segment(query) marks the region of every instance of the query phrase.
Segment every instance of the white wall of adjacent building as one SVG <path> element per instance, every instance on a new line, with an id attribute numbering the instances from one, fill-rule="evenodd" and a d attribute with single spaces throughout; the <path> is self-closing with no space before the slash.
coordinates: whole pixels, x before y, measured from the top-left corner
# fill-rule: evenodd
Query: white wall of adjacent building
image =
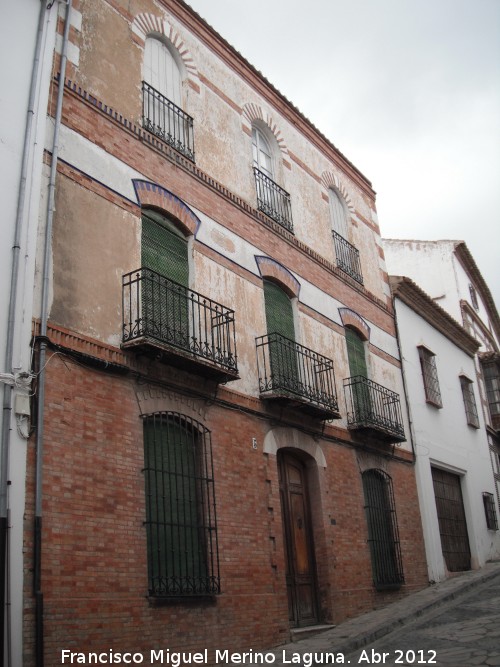
<path id="1" fill-rule="evenodd" d="M 2 241 L 0 245 L 0 372 L 8 376 L 31 371 L 31 347 L 32 311 L 36 240 L 40 208 L 40 194 L 46 112 L 54 46 L 57 3 L 50 7 L 39 0 L 18 0 L 3 4 L 0 26 L 0 91 L 0 180 L 2 192 L 2 214 L 0 218 L 0 233 Z M 30 427 L 29 420 L 16 418 L 15 409 L 20 406 L 18 396 L 27 397 L 28 390 L 16 386 L 14 390 L 8 453 L 8 522 L 9 526 L 7 592 L 6 615 L 9 628 L 6 644 L 9 664 L 22 664 L 23 517 L 25 505 L 26 435 Z M 8 332 L 8 316 L 11 297 L 13 250 L 19 202 L 23 211 L 20 222 L 19 264 L 13 326 L 13 346 L 12 367 L 6 368 L 6 344 Z M 29 108 L 30 91 L 40 14 L 44 13 L 37 87 L 31 108 Z M 23 191 L 25 196 L 19 197 L 23 161 L 26 166 Z M 31 129 L 25 142 L 27 120 L 31 120 Z M 3 428 L 4 415 L 0 413 L 0 429 Z M 1 383 L 2 402 L 5 385 Z"/>
<path id="2" fill-rule="evenodd" d="M 471 554 L 471 564 L 473 568 L 481 567 L 488 560 L 500 556 L 500 543 L 499 532 L 487 528 L 483 499 L 483 493 L 495 493 L 489 450 L 478 394 L 474 359 L 399 299 L 395 298 L 395 303 L 404 372 L 411 414 L 413 437 L 416 454 L 416 471 L 430 581 L 440 581 L 448 575 L 443 557 L 431 470 L 433 466 L 460 476 Z M 418 346 L 424 346 L 435 354 L 442 404 L 440 409 L 426 402 L 418 350 Z M 460 383 L 460 374 L 474 381 L 473 387 L 478 410 L 479 428 L 468 426 Z"/>

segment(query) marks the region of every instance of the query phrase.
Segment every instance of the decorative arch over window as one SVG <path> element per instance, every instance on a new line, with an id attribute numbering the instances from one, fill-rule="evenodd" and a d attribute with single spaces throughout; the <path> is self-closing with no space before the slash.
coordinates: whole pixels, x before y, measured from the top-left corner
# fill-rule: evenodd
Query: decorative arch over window
<path id="1" fill-rule="evenodd" d="M 201 223 L 200 219 L 184 201 L 168 190 L 157 184 L 148 181 L 137 179 L 132 180 L 137 199 L 142 208 L 148 207 L 160 209 L 178 222 L 183 232 L 195 236 Z"/>
<path id="2" fill-rule="evenodd" d="M 142 45 L 145 44 L 147 36 L 160 36 L 167 40 L 177 51 L 187 75 L 189 79 L 198 79 L 198 74 L 197 69 L 192 56 L 179 33 L 166 20 L 149 13 L 141 13 L 136 16 L 132 24 L 132 30 Z"/>
<path id="3" fill-rule="evenodd" d="M 356 312 L 348 308 L 339 308 L 339 314 L 344 327 L 350 327 L 356 330 L 364 341 L 370 341 L 370 328 L 363 318 Z"/>
<path id="4" fill-rule="evenodd" d="M 347 190 L 340 180 L 337 175 L 329 171 L 323 171 L 321 178 L 321 182 L 326 191 L 331 189 L 336 192 L 337 192 L 344 202 L 350 214 L 355 214 L 355 209 L 352 200 Z"/>
<path id="5" fill-rule="evenodd" d="M 300 283 L 287 268 L 275 260 L 265 256 L 255 256 L 255 258 L 261 277 L 266 279 L 270 279 L 281 284 L 283 288 L 287 291 L 290 297 L 298 298 L 300 291 Z"/>
<path id="6" fill-rule="evenodd" d="M 146 502 L 146 519 L 145 523 L 147 540 L 149 595 L 156 598 L 179 598 L 220 594 L 220 579 L 215 494 L 210 431 L 196 420 L 176 412 L 157 412 L 143 416 L 145 498 Z"/>
<path id="7" fill-rule="evenodd" d="M 260 106 L 252 103 L 247 103 L 242 108 L 242 114 L 244 119 L 248 124 L 248 128 L 249 130 L 255 126 L 262 128 L 267 128 L 268 132 L 272 134 L 280 151 L 284 154 L 288 154 L 288 149 L 280 130 L 272 117 L 265 113 Z"/>
<path id="8" fill-rule="evenodd" d="M 392 480 L 388 474 L 379 469 L 369 469 L 362 472 L 362 479 L 365 502 L 364 506 L 368 530 L 368 541 L 371 557 L 373 581 L 377 590 L 398 589 L 404 582 L 404 577 L 399 535 Z"/>

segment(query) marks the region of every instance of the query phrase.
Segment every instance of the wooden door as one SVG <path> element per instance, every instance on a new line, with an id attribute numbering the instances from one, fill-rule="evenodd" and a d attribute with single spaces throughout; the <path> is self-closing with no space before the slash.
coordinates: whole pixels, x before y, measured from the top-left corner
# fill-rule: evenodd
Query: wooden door
<path id="1" fill-rule="evenodd" d="M 443 556 L 444 556 L 447 568 L 450 572 L 463 571 L 471 569 L 471 559 L 466 520 L 461 489 L 460 476 L 432 467 L 432 474 L 436 504 Z"/>
<path id="2" fill-rule="evenodd" d="M 294 627 L 312 625 L 318 622 L 316 579 L 315 573 L 314 554 L 305 468 L 303 463 L 288 453 L 280 453 L 278 458 L 280 485 L 280 490 L 286 563 L 286 580 L 288 596 L 290 624 Z"/>

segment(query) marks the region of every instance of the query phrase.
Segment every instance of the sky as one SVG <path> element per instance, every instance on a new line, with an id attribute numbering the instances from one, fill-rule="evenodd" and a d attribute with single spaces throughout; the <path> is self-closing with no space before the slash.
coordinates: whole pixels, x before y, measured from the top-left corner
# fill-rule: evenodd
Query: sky
<path id="1" fill-rule="evenodd" d="M 188 4 L 293 103 L 370 181 L 377 194 L 377 210 L 383 238 L 427 239 L 464 239 L 500 309 L 500 0 L 306 0 L 187 0 Z"/>

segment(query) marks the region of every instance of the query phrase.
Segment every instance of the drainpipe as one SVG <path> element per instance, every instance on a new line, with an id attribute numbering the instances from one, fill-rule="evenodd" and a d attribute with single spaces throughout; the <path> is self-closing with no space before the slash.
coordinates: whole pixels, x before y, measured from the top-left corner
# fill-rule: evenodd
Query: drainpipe
<path id="1" fill-rule="evenodd" d="M 21 168 L 12 253 L 10 291 L 5 354 L 5 369 L 8 374 L 13 372 L 13 353 L 16 330 L 16 311 L 19 280 L 19 263 L 21 247 L 21 239 L 27 194 L 28 171 L 30 164 L 30 152 L 35 111 L 37 86 L 38 82 L 44 30 L 44 21 L 47 8 L 43 0 L 40 4 L 39 17 L 29 95 Z M 0 449 L 0 665 L 11 665 L 10 640 L 10 604 L 7 598 L 9 573 L 8 568 L 8 499 L 10 444 L 13 393 L 13 386 L 5 383 L 3 395 L 3 413 Z"/>
<path id="2" fill-rule="evenodd" d="M 61 123 L 67 55 L 67 47 L 69 39 L 70 17 L 72 0 L 66 0 L 65 20 L 61 56 L 59 83 L 55 116 L 51 166 L 49 179 L 47 213 L 42 281 L 42 296 L 40 326 L 39 373 L 37 388 L 37 406 L 38 412 L 36 434 L 35 507 L 34 548 L 34 585 L 35 607 L 35 641 L 36 663 L 37 667 L 43 667 L 44 661 L 43 605 L 43 595 L 41 583 L 42 511 L 42 488 L 44 428 L 45 384 L 46 349 L 47 345 L 46 337 L 47 333 L 50 265 L 52 246 L 52 230 L 55 207 L 55 187 L 59 147 L 59 136 Z"/>

